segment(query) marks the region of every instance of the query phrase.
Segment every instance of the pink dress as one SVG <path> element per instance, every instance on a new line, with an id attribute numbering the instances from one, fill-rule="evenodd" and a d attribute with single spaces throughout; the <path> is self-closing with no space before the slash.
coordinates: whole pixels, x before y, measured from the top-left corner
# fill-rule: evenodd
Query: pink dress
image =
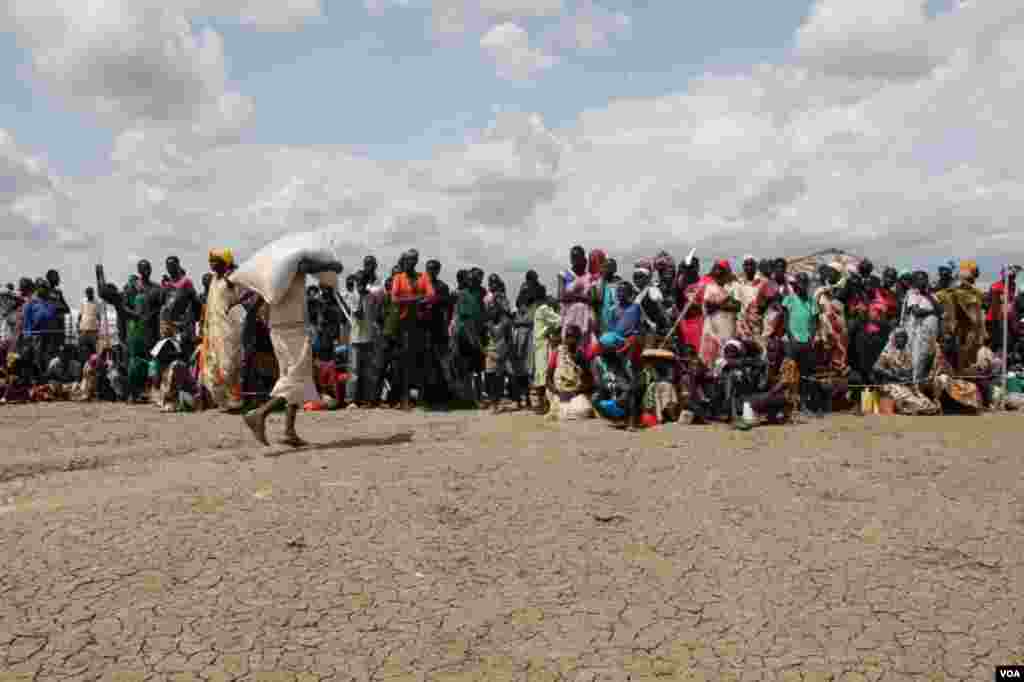
<path id="1" fill-rule="evenodd" d="M 720 357 L 722 348 L 726 342 L 735 337 L 736 333 L 736 313 L 720 309 L 703 315 L 703 324 L 700 350 L 701 360 L 710 367 Z M 721 306 L 729 299 L 728 291 L 713 280 L 703 286 L 702 295 L 703 303 Z"/>

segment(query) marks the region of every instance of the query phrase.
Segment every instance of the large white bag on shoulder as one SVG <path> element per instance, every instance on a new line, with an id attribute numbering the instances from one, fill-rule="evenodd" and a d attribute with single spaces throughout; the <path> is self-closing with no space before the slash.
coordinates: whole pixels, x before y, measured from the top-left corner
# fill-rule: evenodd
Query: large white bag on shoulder
<path id="1" fill-rule="evenodd" d="M 264 247 L 245 262 L 229 278 L 236 284 L 253 289 L 270 304 L 275 304 L 283 298 L 297 273 L 298 263 L 304 259 L 323 261 L 333 261 L 336 257 L 333 251 L 326 242 L 328 236 L 323 233 L 306 232 L 288 235 Z"/>

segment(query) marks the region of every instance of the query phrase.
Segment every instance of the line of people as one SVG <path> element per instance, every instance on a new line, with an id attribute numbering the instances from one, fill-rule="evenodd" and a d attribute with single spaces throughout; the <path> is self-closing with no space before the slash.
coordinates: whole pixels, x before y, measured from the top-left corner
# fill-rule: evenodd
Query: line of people
<path id="1" fill-rule="evenodd" d="M 940 268 L 934 286 L 925 271 L 899 273 L 887 267 L 878 278 L 870 261 L 849 265 L 838 259 L 813 273 L 791 272 L 787 260 L 744 257 L 737 272 L 725 259 L 704 270 L 693 252 L 678 262 L 664 252 L 636 263 L 629 281 L 618 276 L 618 264 L 598 248 L 588 253 L 577 245 L 551 293 L 530 270 L 513 298 L 500 277 L 477 268 L 457 272 L 454 289 L 441 280 L 441 262 L 429 259 L 421 272 L 418 251 L 409 249 L 383 278 L 373 255 L 347 277 L 339 297 L 326 285 L 305 290 L 304 332 L 311 343 L 318 400 L 307 401 L 307 407 L 452 407 L 529 408 L 556 420 L 599 416 L 626 428 L 666 422 L 784 420 L 860 405 L 860 388 L 877 385 L 902 414 L 932 414 L 949 409 L 981 410 L 997 401 L 1004 305 L 1009 305 L 1011 363 L 1018 365 L 1019 310 L 1014 271 L 983 293 L 974 286 L 979 272 L 973 261 Z M 175 256 L 165 260 L 166 273 L 156 285 L 149 261 L 139 261 L 136 274 L 121 289 L 105 281 L 101 267 L 79 310 L 77 347 L 64 346 L 63 317 L 70 314 L 55 271 L 36 281 L 26 278 L 2 296 L 7 334 L 4 384 L 5 400 L 70 398 L 154 402 L 166 411 L 217 408 L 238 413 L 267 403 L 281 374 L 270 307 L 256 293 L 231 283 L 234 258 L 229 249 L 214 249 L 199 293 Z M 107 305 L 116 310 L 117 345 L 102 342 Z"/>

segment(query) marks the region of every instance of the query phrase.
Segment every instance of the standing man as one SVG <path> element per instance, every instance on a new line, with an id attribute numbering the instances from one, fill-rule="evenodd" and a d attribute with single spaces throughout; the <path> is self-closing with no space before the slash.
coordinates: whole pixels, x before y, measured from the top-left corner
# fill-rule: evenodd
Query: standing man
<path id="1" fill-rule="evenodd" d="M 377 385 L 376 358 L 376 345 L 379 334 L 378 316 L 380 307 L 383 302 L 384 294 L 382 287 L 371 287 L 368 274 L 363 272 L 357 273 L 356 288 L 357 298 L 352 315 L 352 328 L 350 342 L 351 377 L 346 388 L 346 401 L 350 407 L 376 406 L 379 401 L 379 391 Z"/>
<path id="2" fill-rule="evenodd" d="M 58 355 L 65 344 L 67 331 L 66 320 L 71 311 L 60 288 L 61 279 L 59 273 L 51 268 L 46 274 L 46 281 L 49 286 L 49 296 L 56 309 L 56 313 L 49 326 L 50 333 L 44 336 L 44 346 L 47 357 L 47 362 Z"/>
<path id="3" fill-rule="evenodd" d="M 793 293 L 785 297 L 782 305 L 786 312 L 786 330 L 793 348 L 793 355 L 798 364 L 801 377 L 812 380 L 815 376 L 816 357 L 811 343 L 817 330 L 819 312 L 816 301 L 809 294 L 809 276 L 805 273 L 799 273 L 794 280 Z M 803 398 L 805 411 L 820 415 L 823 409 L 820 399 L 821 394 L 820 385 L 813 381 L 805 380 L 801 386 L 801 394 Z"/>
<path id="4" fill-rule="evenodd" d="M 35 284 L 35 290 L 32 299 L 26 304 L 23 319 L 22 337 L 26 340 L 25 344 L 30 350 L 31 365 L 34 371 L 34 379 L 43 377 L 48 367 L 50 358 L 47 353 L 48 347 L 47 337 L 52 329 L 54 321 L 58 316 L 57 306 L 52 302 L 51 294 L 47 280 L 39 279 Z"/>
<path id="5" fill-rule="evenodd" d="M 401 272 L 396 275 L 392 282 L 392 298 L 398 306 L 400 355 L 400 410 L 410 410 L 410 386 L 415 385 L 422 388 L 425 365 L 424 341 L 422 332 L 418 322 L 418 312 L 422 304 L 436 295 L 428 274 L 416 271 L 419 254 L 415 249 L 411 249 L 404 255 Z"/>
<path id="6" fill-rule="evenodd" d="M 96 300 L 94 288 L 90 286 L 85 289 L 85 297 L 81 303 L 77 322 L 80 359 L 83 363 L 88 361 L 91 356 L 97 352 L 97 343 L 101 320 L 105 318 L 105 309 L 102 303 Z"/>
<path id="7" fill-rule="evenodd" d="M 306 444 L 297 434 L 295 425 L 297 414 L 303 403 L 318 398 L 313 375 L 312 343 L 306 332 L 307 309 L 305 279 L 307 275 L 319 276 L 323 287 L 342 272 L 343 268 L 340 262 L 319 262 L 306 259 L 300 261 L 287 291 L 280 301 L 270 305 L 269 316 L 271 338 L 280 370 L 280 377 L 271 392 L 271 400 L 258 409 L 244 416 L 243 420 L 261 444 L 269 445 L 266 435 L 266 418 L 273 411 L 287 406 L 284 444 L 294 447 L 300 447 Z M 334 273 L 333 278 L 328 277 L 326 273 Z"/>

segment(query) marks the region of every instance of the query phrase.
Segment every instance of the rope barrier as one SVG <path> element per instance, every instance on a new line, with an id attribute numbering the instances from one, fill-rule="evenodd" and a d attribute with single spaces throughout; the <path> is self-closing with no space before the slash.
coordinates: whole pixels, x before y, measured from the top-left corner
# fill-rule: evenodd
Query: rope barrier
<path id="1" fill-rule="evenodd" d="M 895 385 L 902 386 L 915 386 L 930 383 L 930 379 L 923 381 L 893 381 L 877 384 L 846 384 L 846 388 L 850 389 L 855 388 L 882 388 Z M 983 376 L 975 375 L 949 376 L 950 379 L 979 380 L 994 380 L 1000 377 L 997 375 Z M 834 384 L 836 380 L 828 381 L 813 377 L 801 377 L 802 381 L 812 382 L 822 384 Z"/>

